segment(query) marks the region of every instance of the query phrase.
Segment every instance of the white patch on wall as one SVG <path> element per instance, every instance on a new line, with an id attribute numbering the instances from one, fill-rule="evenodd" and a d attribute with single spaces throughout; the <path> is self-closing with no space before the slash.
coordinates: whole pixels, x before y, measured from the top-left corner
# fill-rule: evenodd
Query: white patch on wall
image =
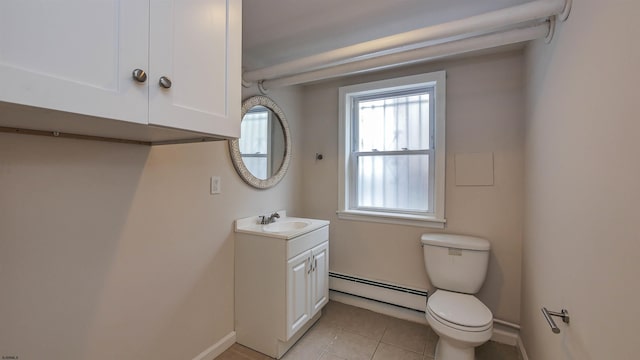
<path id="1" fill-rule="evenodd" d="M 456 186 L 494 186 L 494 165 L 493 152 L 490 153 L 473 153 L 455 154 L 455 178 Z"/>

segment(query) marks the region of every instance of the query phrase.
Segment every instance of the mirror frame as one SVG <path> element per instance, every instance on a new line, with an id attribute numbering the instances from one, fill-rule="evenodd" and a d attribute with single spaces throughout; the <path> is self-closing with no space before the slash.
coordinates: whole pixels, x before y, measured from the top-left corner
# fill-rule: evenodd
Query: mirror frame
<path id="1" fill-rule="evenodd" d="M 228 140 L 229 149 L 232 162 L 239 176 L 249 185 L 255 188 L 262 189 L 267 189 L 273 187 L 283 179 L 288 169 L 291 158 L 291 140 L 289 126 L 284 114 L 278 105 L 271 99 L 265 96 L 253 96 L 245 100 L 242 104 L 241 121 L 249 110 L 255 106 L 264 106 L 276 114 L 284 134 L 284 147 L 285 151 L 283 160 L 279 169 L 270 177 L 264 180 L 256 177 L 251 173 L 243 162 L 239 147 L 239 139 Z"/>

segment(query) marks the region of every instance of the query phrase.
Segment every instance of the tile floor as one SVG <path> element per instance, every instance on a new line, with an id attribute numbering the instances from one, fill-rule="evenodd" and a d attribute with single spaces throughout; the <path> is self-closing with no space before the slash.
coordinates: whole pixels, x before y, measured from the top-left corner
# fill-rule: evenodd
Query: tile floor
<path id="1" fill-rule="evenodd" d="M 398 319 L 341 303 L 330 301 L 324 309 L 322 318 L 284 355 L 283 360 L 424 360 L 433 360 L 437 336 L 428 326 Z M 476 349 L 476 360 L 520 360 L 519 353 L 515 347 L 499 344 L 491 341 Z M 238 344 L 233 345 L 215 360 L 269 360 L 269 357 Z"/>

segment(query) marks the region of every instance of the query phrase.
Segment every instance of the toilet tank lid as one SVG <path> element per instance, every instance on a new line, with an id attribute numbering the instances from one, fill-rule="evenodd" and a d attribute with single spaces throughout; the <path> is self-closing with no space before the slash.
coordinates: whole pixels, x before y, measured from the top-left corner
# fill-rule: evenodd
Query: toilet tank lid
<path id="1" fill-rule="evenodd" d="M 455 248 L 466 250 L 487 251 L 490 249 L 490 242 L 483 238 L 464 235 L 445 234 L 437 233 L 427 233 L 422 235 L 421 240 L 422 244 L 426 245 Z"/>

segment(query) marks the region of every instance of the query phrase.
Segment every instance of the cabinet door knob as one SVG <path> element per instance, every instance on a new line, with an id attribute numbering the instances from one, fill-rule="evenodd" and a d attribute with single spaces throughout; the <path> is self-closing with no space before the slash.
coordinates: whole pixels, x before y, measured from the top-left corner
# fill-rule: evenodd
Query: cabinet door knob
<path id="1" fill-rule="evenodd" d="M 159 85 L 164 88 L 167 89 L 171 88 L 172 84 L 171 80 L 167 77 L 166 76 L 162 76 L 159 80 Z"/>
<path id="2" fill-rule="evenodd" d="M 134 69 L 132 73 L 132 77 L 137 81 L 141 83 L 144 83 L 147 79 L 147 74 L 141 69 Z"/>

